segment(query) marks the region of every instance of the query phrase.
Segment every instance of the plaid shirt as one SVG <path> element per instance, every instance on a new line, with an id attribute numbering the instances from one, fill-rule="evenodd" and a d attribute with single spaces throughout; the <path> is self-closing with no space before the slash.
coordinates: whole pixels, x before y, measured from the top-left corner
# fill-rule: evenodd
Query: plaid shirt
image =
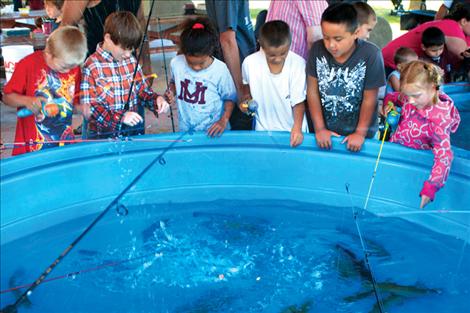
<path id="1" fill-rule="evenodd" d="M 110 52 L 106 51 L 99 45 L 96 51 L 87 59 L 83 68 L 80 97 L 80 102 L 85 106 L 89 106 L 91 114 L 88 127 L 90 131 L 111 136 L 115 135 L 118 127 L 125 112 L 124 108 L 129 95 L 134 71 L 137 64 L 136 60 L 132 55 L 130 58 L 119 61 L 115 60 Z M 138 69 L 135 79 L 132 96 L 129 103 L 129 110 L 136 112 L 139 105 L 146 106 L 152 110 L 156 109 L 156 99 L 158 95 L 154 92 L 148 84 L 144 76 L 139 64 Z"/>

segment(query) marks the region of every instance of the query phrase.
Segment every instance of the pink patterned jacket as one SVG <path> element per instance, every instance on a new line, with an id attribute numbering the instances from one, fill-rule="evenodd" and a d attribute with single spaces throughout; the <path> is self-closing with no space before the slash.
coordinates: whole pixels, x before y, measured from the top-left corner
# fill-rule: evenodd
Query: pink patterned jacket
<path id="1" fill-rule="evenodd" d="M 419 110 L 414 106 L 407 102 L 406 98 L 402 96 L 397 92 L 388 94 L 384 101 L 384 105 L 390 101 L 396 105 L 402 107 L 401 117 L 397 129 L 391 137 L 390 141 L 415 149 L 432 150 L 434 155 L 434 162 L 430 176 L 425 182 L 420 194 L 428 196 L 433 201 L 436 192 L 442 188 L 448 177 L 453 157 L 450 141 L 450 133 L 454 133 L 457 129 L 460 122 L 460 115 L 455 107 L 452 99 L 444 93 L 439 93 L 439 100 L 437 104 Z"/>

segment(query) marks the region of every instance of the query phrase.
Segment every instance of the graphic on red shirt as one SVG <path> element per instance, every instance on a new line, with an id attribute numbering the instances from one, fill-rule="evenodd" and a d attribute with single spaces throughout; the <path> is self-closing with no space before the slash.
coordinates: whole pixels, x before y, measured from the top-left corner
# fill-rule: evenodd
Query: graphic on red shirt
<path id="1" fill-rule="evenodd" d="M 41 114 L 37 116 L 18 117 L 15 138 L 15 142 L 21 143 L 13 151 L 13 155 L 39 150 L 48 147 L 57 146 L 57 144 L 46 142 L 51 141 L 73 139 L 73 134 L 71 126 L 72 120 L 73 103 L 76 99 L 75 94 L 79 89 L 80 79 L 80 67 L 73 68 L 67 73 L 61 73 L 51 70 L 47 65 L 42 51 L 37 51 L 22 59 L 16 66 L 15 71 L 10 79 L 4 88 L 4 94 L 14 93 L 31 97 L 42 97 L 47 100 L 43 107 L 53 107 L 55 110 L 47 110 L 47 114 Z"/>

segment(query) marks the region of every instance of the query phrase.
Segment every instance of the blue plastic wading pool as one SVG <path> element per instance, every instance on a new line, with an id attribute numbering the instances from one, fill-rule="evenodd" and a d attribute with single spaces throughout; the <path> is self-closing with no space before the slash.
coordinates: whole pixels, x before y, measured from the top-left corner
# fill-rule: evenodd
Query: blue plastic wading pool
<path id="1" fill-rule="evenodd" d="M 203 134 L 184 134 L 136 137 L 133 141 L 78 144 L 5 160 L 1 164 L 1 308 L 15 302 L 40 275 L 65 249 L 153 160 L 158 159 L 48 275 L 16 308 L 20 312 L 438 312 L 468 313 L 470 294 L 470 153 L 456 148 L 451 173 L 446 185 L 425 210 L 420 210 L 418 193 L 429 174 L 433 160 L 432 153 L 405 148 L 395 144 L 385 143 L 366 210 L 364 208 L 380 145 L 378 141 L 367 141 L 360 153 L 351 153 L 336 139 L 332 151 L 318 150 L 313 137 L 307 135 L 301 147 L 290 148 L 288 133 L 230 132 L 217 139 L 209 139 Z"/>

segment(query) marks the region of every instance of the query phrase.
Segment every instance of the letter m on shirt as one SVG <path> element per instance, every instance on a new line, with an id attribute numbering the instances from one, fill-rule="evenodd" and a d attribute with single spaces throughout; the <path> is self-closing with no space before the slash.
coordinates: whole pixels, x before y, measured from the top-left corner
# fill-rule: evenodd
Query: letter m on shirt
<path id="1" fill-rule="evenodd" d="M 205 99 L 205 92 L 207 88 L 208 87 L 204 87 L 202 82 L 197 82 L 195 83 L 196 87 L 195 91 L 192 93 L 190 92 L 188 87 L 190 83 L 190 80 L 186 79 L 184 81 L 180 81 L 181 86 L 180 91 L 180 95 L 179 93 L 178 99 L 183 100 L 188 103 L 196 104 L 206 104 Z"/>

